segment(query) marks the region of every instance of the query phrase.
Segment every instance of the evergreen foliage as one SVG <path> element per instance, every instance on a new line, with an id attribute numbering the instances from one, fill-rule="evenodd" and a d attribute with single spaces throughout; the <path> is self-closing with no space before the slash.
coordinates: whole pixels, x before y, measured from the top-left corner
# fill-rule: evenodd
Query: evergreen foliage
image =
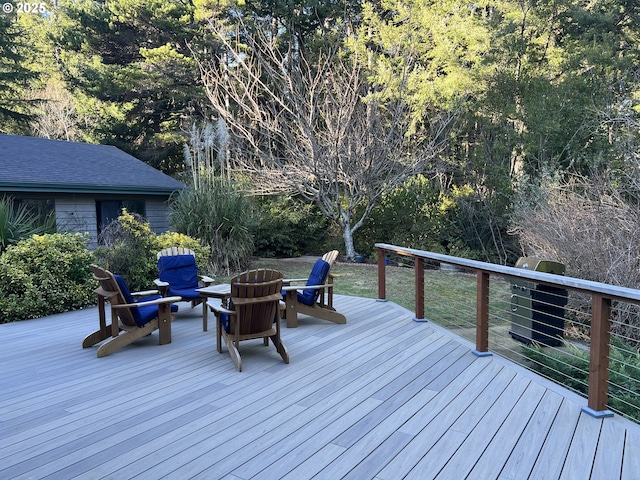
<path id="1" fill-rule="evenodd" d="M 609 368 L 609 392 L 608 405 L 611 409 L 623 414 L 636 421 L 640 421 L 640 354 L 636 348 L 613 337 L 610 347 Z M 531 363 L 532 368 L 541 374 L 573 390 L 586 396 L 588 392 L 589 378 L 589 350 L 579 348 L 570 344 L 566 344 L 566 351 L 552 350 L 535 345 L 522 347 L 525 356 Z"/>
<path id="2" fill-rule="evenodd" d="M 357 250 L 367 256 L 371 256 L 374 251 L 374 243 L 381 242 L 438 252 L 443 251 L 444 231 L 444 211 L 440 207 L 440 189 L 436 182 L 431 180 L 424 176 L 415 176 L 384 196 L 381 203 L 373 211 L 369 222 L 364 226 L 356 244 Z"/>
<path id="3" fill-rule="evenodd" d="M 95 303 L 94 285 L 89 268 L 93 258 L 87 249 L 87 238 L 79 234 L 48 234 L 32 236 L 8 247 L 0 256 L 0 323 L 36 318 L 81 308 Z"/>
<path id="4" fill-rule="evenodd" d="M 256 199 L 256 212 L 258 219 L 253 231 L 255 246 L 254 254 L 259 257 L 292 257 L 309 254 L 320 254 L 327 250 L 326 243 L 328 239 L 327 226 L 327 220 L 314 206 L 299 199 L 287 196 L 267 197 Z"/>
<path id="5" fill-rule="evenodd" d="M 110 271 L 123 277 L 132 291 L 144 291 L 153 288 L 153 279 L 157 277 L 157 266 L 155 257 L 154 240 L 155 236 L 148 223 L 139 214 L 132 214 L 123 209 L 122 214 L 104 228 L 101 237 L 101 242 L 104 246 L 99 247 L 94 253 L 96 263 Z"/>
<path id="6" fill-rule="evenodd" d="M 110 2 L 60 1 L 56 13 L 56 23 L 51 35 L 58 53 L 58 65 L 70 89 L 80 98 L 84 97 L 83 106 L 95 121 L 85 127 L 88 140 L 112 144 L 167 172 L 173 172 L 181 166 L 182 120 L 192 113 L 201 111 L 203 92 L 198 80 L 198 69 L 191 56 L 190 44 L 201 26 L 195 18 L 194 4 L 170 0 L 118 0 Z"/>
<path id="7" fill-rule="evenodd" d="M 31 118 L 31 109 L 34 103 L 25 98 L 21 91 L 38 75 L 29 65 L 32 50 L 25 31 L 18 24 L 16 12 L 10 13 L 0 12 L 0 133 L 24 133 Z"/>

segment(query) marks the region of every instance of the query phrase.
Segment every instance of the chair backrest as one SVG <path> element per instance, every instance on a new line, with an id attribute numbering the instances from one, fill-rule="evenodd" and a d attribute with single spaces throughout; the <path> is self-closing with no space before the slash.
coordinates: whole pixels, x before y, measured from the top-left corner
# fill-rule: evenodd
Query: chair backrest
<path id="1" fill-rule="evenodd" d="M 158 257 L 158 265 L 159 279 L 170 284 L 174 288 L 179 289 L 198 288 L 199 284 L 198 273 L 195 256 L 188 254 L 177 254 L 179 255 L 163 256 Z"/>
<path id="2" fill-rule="evenodd" d="M 315 263 L 311 271 L 306 283 L 307 286 L 316 285 L 323 285 L 326 283 L 331 266 L 329 263 L 322 259 L 318 259 Z M 314 289 L 305 289 L 298 293 L 298 301 L 303 304 L 310 306 L 317 300 L 321 292 L 321 289 L 316 288 Z"/>
<path id="3" fill-rule="evenodd" d="M 281 294 L 283 277 L 282 272 L 266 269 L 248 271 L 234 277 L 231 281 L 231 300 L 232 308 L 237 312 L 236 317 L 240 335 L 249 335 L 267 331 L 273 328 L 273 323 L 279 312 L 279 303 L 282 298 Z"/>
<path id="4" fill-rule="evenodd" d="M 336 260 L 339 254 L 338 250 L 333 250 L 329 252 L 328 252 L 323 255 L 322 260 L 326 261 L 329 265 L 331 269 Z"/>
<path id="5" fill-rule="evenodd" d="M 191 255 L 195 257 L 195 253 L 193 250 L 183 247 L 169 247 L 157 252 L 157 259 L 164 256 L 185 255 Z"/>
<path id="6" fill-rule="evenodd" d="M 91 265 L 90 267 L 93 274 L 93 278 L 99 282 L 100 287 L 95 290 L 97 294 L 106 297 L 112 305 L 129 304 L 136 303 L 125 281 L 120 276 L 112 274 L 111 272 L 96 265 Z M 136 306 L 132 308 L 125 308 L 119 309 L 117 314 L 124 325 L 131 326 L 136 326 L 140 321 L 140 315 Z"/>

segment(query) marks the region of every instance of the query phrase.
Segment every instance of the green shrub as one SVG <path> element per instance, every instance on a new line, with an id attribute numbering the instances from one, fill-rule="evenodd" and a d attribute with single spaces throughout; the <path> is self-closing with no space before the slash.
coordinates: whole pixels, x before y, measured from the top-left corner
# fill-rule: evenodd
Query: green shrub
<path id="1" fill-rule="evenodd" d="M 387 243 L 432 251 L 441 249 L 441 243 L 443 236 L 445 216 L 439 205 L 440 189 L 433 181 L 421 175 L 417 175 L 384 196 L 380 204 L 375 208 L 366 224 L 357 233 L 355 238 L 356 250 L 366 255 L 372 255 L 375 242 Z"/>
<path id="2" fill-rule="evenodd" d="M 180 247 L 187 248 L 194 251 L 199 272 L 206 274 L 206 269 L 209 256 L 209 249 L 205 246 L 202 245 L 200 241 L 187 235 L 175 232 L 165 232 L 154 238 L 154 246 L 153 257 L 155 262 L 157 252 L 163 249 L 171 247 Z"/>
<path id="3" fill-rule="evenodd" d="M 93 259 L 87 248 L 87 237 L 80 234 L 48 234 L 34 236 L 9 247 L 0 257 L 0 323 L 39 317 L 85 307 L 95 302 L 93 291 L 95 285 L 90 273 L 89 266 Z"/>
<path id="4" fill-rule="evenodd" d="M 229 273 L 243 270 L 248 266 L 254 249 L 252 230 L 255 219 L 251 202 L 238 185 L 219 178 L 210 178 L 198 184 L 198 188 L 190 187 L 183 190 L 171 204 L 170 217 L 172 225 L 177 232 L 201 239 L 211 250 L 209 269 L 212 274 Z"/>
<path id="5" fill-rule="evenodd" d="M 493 198 L 485 198 L 468 185 L 454 186 L 444 192 L 438 181 L 417 174 L 384 196 L 381 201 L 372 212 L 370 218 L 355 236 L 356 250 L 361 253 L 373 256 L 374 244 L 378 242 L 404 246 L 467 258 L 503 264 L 515 261 L 512 240 L 506 236 L 507 216 L 510 211 L 508 193 L 494 193 Z"/>
<path id="6" fill-rule="evenodd" d="M 157 264 L 157 252 L 165 248 L 176 246 L 188 248 L 194 251 L 196 255 L 196 261 L 200 272 L 204 274 L 208 256 L 208 248 L 202 246 L 199 241 L 189 236 L 173 232 L 156 235 L 151 229 L 147 221 L 139 215 L 130 213 L 123 209 L 122 214 L 105 228 L 102 238 L 105 245 L 97 249 L 94 253 L 97 263 L 112 272 L 122 276 L 131 290 L 136 291 L 148 290 L 154 288 L 153 280 L 158 277 Z"/>
<path id="7" fill-rule="evenodd" d="M 154 243 L 155 234 L 151 230 L 149 224 L 140 215 L 130 213 L 123 209 L 122 214 L 115 220 L 105 227 L 101 238 L 104 246 L 97 249 L 94 253 L 97 263 L 112 272 L 122 276 L 131 290 L 136 291 L 147 290 L 153 287 L 153 279 L 157 277 L 157 268 L 155 260 Z"/>
<path id="8" fill-rule="evenodd" d="M 441 242 L 447 254 L 451 255 L 494 263 L 512 265 L 517 259 L 519 250 L 514 243 L 513 238 L 507 235 L 508 217 L 511 211 L 510 202 L 510 195 L 508 187 L 500 187 L 484 191 L 476 185 L 465 184 L 451 187 L 447 192 L 442 194 L 440 200 L 440 208 L 444 215 L 444 225 Z"/>
<path id="9" fill-rule="evenodd" d="M 299 200 L 288 196 L 279 197 L 263 197 L 257 203 L 257 212 L 260 220 L 254 230 L 255 246 L 255 255 L 262 257 L 289 257 L 312 253 L 318 254 L 326 250 L 327 230 L 327 220 L 314 205 Z"/>
<path id="10" fill-rule="evenodd" d="M 635 348 L 613 337 L 610 349 L 609 376 L 609 408 L 640 422 L 640 355 Z M 588 392 L 589 372 L 589 351 L 568 344 L 566 352 L 547 349 L 537 345 L 523 347 L 525 356 L 532 362 L 533 369 L 543 375 L 569 388 L 586 396 Z"/>

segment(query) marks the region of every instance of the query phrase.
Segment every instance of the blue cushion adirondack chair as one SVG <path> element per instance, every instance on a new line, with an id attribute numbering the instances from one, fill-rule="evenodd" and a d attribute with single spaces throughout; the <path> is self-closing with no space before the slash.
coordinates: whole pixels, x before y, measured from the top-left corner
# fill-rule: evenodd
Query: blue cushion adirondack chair
<path id="1" fill-rule="evenodd" d="M 282 282 L 282 273 L 274 270 L 265 269 L 247 271 L 231 279 L 230 289 L 231 295 L 228 308 L 211 300 L 207 303 L 216 316 L 217 350 L 222 353 L 222 338 L 238 371 L 242 371 L 242 363 L 239 351 L 240 341 L 263 338 L 264 345 L 268 345 L 270 339 L 285 363 L 289 364 L 289 355 L 280 338 L 280 309 Z"/>
<path id="2" fill-rule="evenodd" d="M 159 277 L 154 282 L 163 296 L 180 296 L 183 301 L 190 301 L 193 308 L 204 300 L 203 299 L 197 289 L 210 285 L 215 280 L 206 276 L 199 276 L 195 258 L 195 253 L 191 250 L 180 247 L 172 247 L 158 252 L 157 257 Z M 203 304 L 203 309 L 207 307 Z"/>
<path id="3" fill-rule="evenodd" d="M 97 357 L 103 357 L 159 329 L 159 344 L 166 344 L 171 342 L 171 322 L 173 318 L 173 313 L 177 311 L 177 305 L 172 304 L 180 300 L 180 296 L 164 297 L 158 295 L 158 290 L 131 293 L 123 278 L 95 265 L 91 265 L 93 276 L 99 283 L 99 287 L 94 291 L 98 296 L 100 329 L 86 337 L 82 343 L 83 348 L 87 348 L 109 339 L 100 345 L 97 351 Z M 111 324 L 107 324 L 105 306 L 107 300 L 111 306 Z"/>
<path id="4" fill-rule="evenodd" d="M 298 326 L 298 314 L 303 314 L 341 324 L 346 324 L 346 317 L 336 311 L 333 305 L 333 278 L 329 272 L 338 255 L 338 250 L 332 250 L 316 261 L 307 279 L 284 279 L 283 284 L 283 298 L 286 305 L 284 317 L 285 316 L 288 328 L 294 328 Z M 304 286 L 295 284 L 300 283 L 306 280 Z"/>

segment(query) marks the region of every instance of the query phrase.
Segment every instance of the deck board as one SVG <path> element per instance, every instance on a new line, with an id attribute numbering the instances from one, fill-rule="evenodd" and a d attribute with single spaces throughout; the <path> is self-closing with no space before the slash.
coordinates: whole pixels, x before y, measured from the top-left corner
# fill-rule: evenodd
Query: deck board
<path id="1" fill-rule="evenodd" d="M 621 480 L 628 480 L 637 479 L 640 471 L 640 432 L 635 429 L 627 429 L 626 434 L 624 450 L 624 455 L 622 461 L 622 465 Z M 617 465 L 617 460 L 614 460 L 614 465 Z"/>
<path id="2" fill-rule="evenodd" d="M 528 477 L 536 461 L 562 401 L 562 397 L 554 392 L 547 390 L 533 413 L 530 417 L 524 430 L 518 439 L 518 441 L 511 451 L 508 459 L 501 471 L 499 478 L 502 480 L 517 480 Z"/>
<path id="3" fill-rule="evenodd" d="M 500 426 L 484 451 L 491 454 L 481 455 L 469 473 L 470 478 L 498 478 L 504 466 L 522 433 L 526 428 L 532 407 L 538 406 L 545 392 L 545 388 L 531 381 Z M 478 430 L 482 435 L 486 435 L 486 431 L 480 424 Z M 467 441 L 471 440 L 471 435 Z"/>
<path id="4" fill-rule="evenodd" d="M 593 463 L 603 421 L 603 419 L 597 419 L 583 413 L 579 419 L 574 436 L 572 440 L 560 479 L 586 478 L 591 474 Z"/>
<path id="5" fill-rule="evenodd" d="M 524 378 L 517 376 L 507 386 L 499 397 L 491 406 L 487 412 L 469 434 L 464 434 L 464 437 L 455 436 L 463 439 L 461 444 L 449 442 L 446 449 L 440 448 L 438 443 L 420 463 L 425 464 L 435 457 L 444 457 L 446 464 L 433 478 L 466 478 L 469 474 L 478 460 L 486 451 L 492 439 L 500 427 L 506 420 L 513 406 L 521 397 L 529 385 L 529 381 Z M 446 434 L 450 434 L 456 430 L 450 429 Z"/>
<path id="6" fill-rule="evenodd" d="M 577 424 L 581 414 L 581 410 L 579 405 L 565 400 L 558 411 L 553 423 L 551 425 L 544 443 L 529 478 L 559 478 L 566 459 L 568 450 L 571 444 Z"/>
<path id="7" fill-rule="evenodd" d="M 237 372 L 227 353 L 215 351 L 215 328 L 203 333 L 199 309 L 182 304 L 172 328 L 172 344 L 158 346 L 157 332 L 105 358 L 96 359 L 95 348 L 81 349 L 81 340 L 97 326 L 96 308 L 0 326 L 0 367 L 3 373 L 0 394 L 0 478 L 76 478 L 80 479 L 119 478 L 333 479 L 466 478 L 636 478 L 639 467 L 640 426 L 617 416 L 597 421 L 580 411 L 586 400 L 502 358 L 473 356 L 472 344 L 433 324 L 413 321 L 413 313 L 391 303 L 337 295 L 335 306 L 348 317 L 346 326 L 302 316 L 298 329 L 283 328 L 282 336 L 292 361 L 286 366 L 272 347 L 265 347 L 259 342 L 242 344 L 243 372 Z"/>
<path id="8" fill-rule="evenodd" d="M 406 422 L 398 431 L 414 436 L 403 450 L 403 454 L 393 457 L 377 475 L 381 479 L 391 479 L 403 478 L 428 454 L 436 443 L 449 431 L 456 432 L 450 428 L 464 413 L 469 412 L 468 421 L 477 422 L 481 417 L 476 416 L 476 411 L 468 410 L 471 405 L 480 406 L 481 402 L 474 402 L 488 384 L 492 384 L 495 378 L 503 369 L 499 365 L 481 361 L 473 363 L 461 378 L 443 391 L 430 402 L 416 412 L 410 422 Z M 496 391 L 501 391 L 505 384 L 496 384 Z M 467 434 L 460 432 L 459 438 L 464 438 Z"/>

